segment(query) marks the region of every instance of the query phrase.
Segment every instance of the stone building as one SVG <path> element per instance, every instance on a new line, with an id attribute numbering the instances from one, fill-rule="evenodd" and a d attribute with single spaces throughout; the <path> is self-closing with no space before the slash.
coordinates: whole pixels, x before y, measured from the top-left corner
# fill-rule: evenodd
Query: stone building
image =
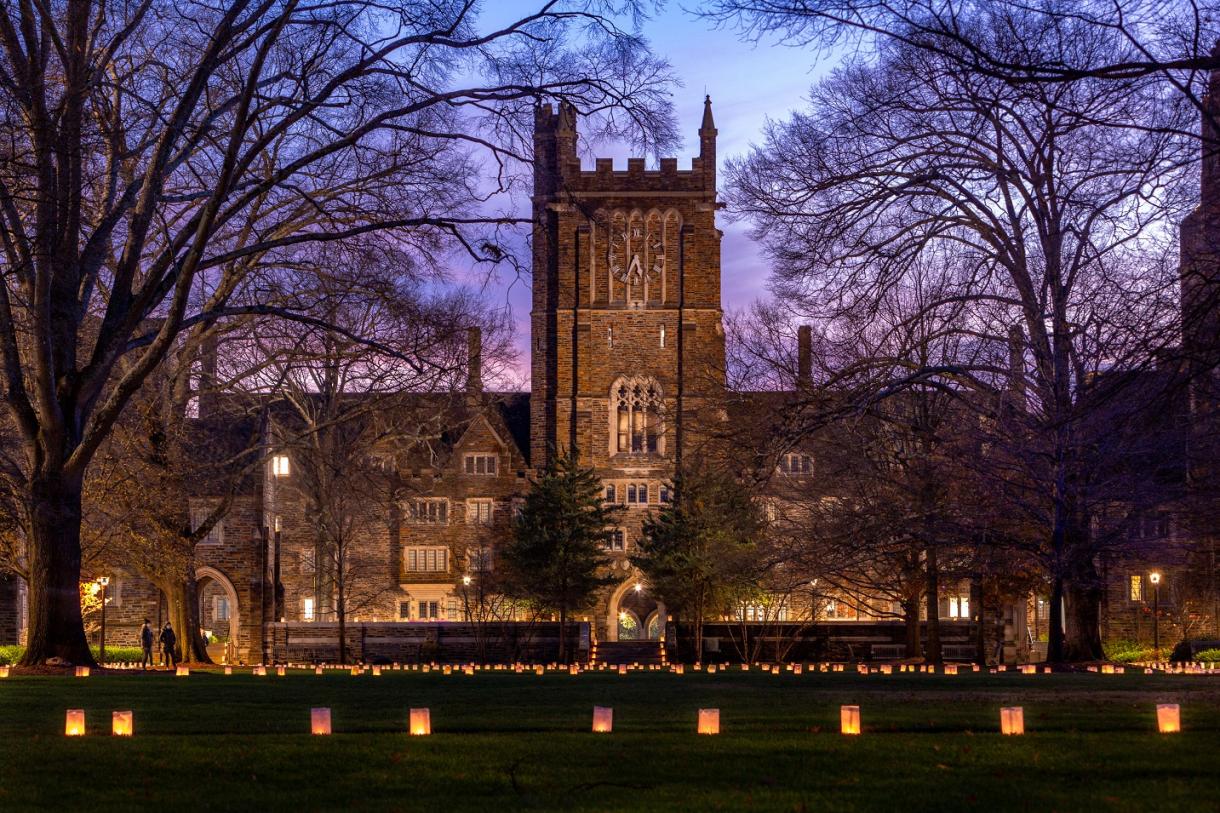
<path id="1" fill-rule="evenodd" d="M 508 532 L 516 501 L 552 450 L 571 449 L 603 480 L 606 500 L 625 506 L 609 550 L 615 582 L 587 619 L 598 639 L 659 638 L 665 630 L 666 610 L 647 593 L 628 561 L 646 515 L 668 501 L 674 467 L 714 436 L 716 427 L 776 415 L 810 378 L 810 332 L 800 330 L 799 365 L 790 392 L 726 393 L 719 232 L 716 223 L 716 132 L 710 99 L 705 101 L 697 154 L 686 168 L 666 157 L 652 170 L 633 157 L 622 170 L 606 158 L 584 168 L 577 152 L 578 124 L 574 108 L 543 105 L 536 110 L 530 393 L 487 392 L 481 378 L 479 332 L 471 330 L 467 387 L 458 393 L 404 394 L 392 408 L 419 414 L 431 427 L 413 447 L 369 450 L 374 470 L 360 486 L 368 498 L 352 514 L 353 539 L 346 556 L 347 614 L 351 622 L 454 622 L 468 620 L 484 605 L 483 586 L 494 581 L 496 546 Z M 248 447 L 255 463 L 198 483 L 188 506 L 194 522 L 227 498 L 226 515 L 196 548 L 200 624 L 215 640 L 214 657 L 249 662 L 266 659 L 272 623 L 335 620 L 335 562 L 318 544 L 305 460 L 289 442 L 297 428 L 292 414 L 271 402 L 202 401 L 195 425 L 201 455 Z M 1183 227 L 1183 288 L 1187 306 L 1214 315 L 1197 301 L 1220 288 L 1219 253 L 1200 242 L 1220 230 L 1207 219 L 1220 202 L 1220 161 L 1205 161 L 1203 206 Z M 157 590 L 118 561 L 103 567 L 111 575 L 108 643 L 133 645 L 143 617 L 160 621 L 164 609 Z M 762 462 L 780 475 L 774 498 L 819 478 L 818 448 L 798 445 Z M 817 596 L 819 620 L 854 624 L 893 618 L 893 609 L 867 597 Z M 1002 609 L 1002 639 L 1011 658 L 1039 621 L 1037 598 L 1028 616 L 1020 603 Z M 1145 578 L 1149 559 L 1111 563 L 1106 580 L 1113 599 L 1136 596 L 1134 577 Z M 978 616 L 969 584 L 943 584 L 942 618 L 963 623 Z M 20 584 L 0 579 L 0 644 L 21 627 Z M 1205 360 L 1217 357 L 1210 316 L 1186 342 Z M 1214 482 L 1213 460 L 1196 433 L 1194 482 Z M 1147 521 L 1151 542 L 1170 533 L 1157 514 Z M 743 620 L 755 620 L 754 608 L 743 608 Z M 1109 622 L 1127 617 L 1111 608 Z M 1220 91 L 1208 97 L 1220 108 Z"/>

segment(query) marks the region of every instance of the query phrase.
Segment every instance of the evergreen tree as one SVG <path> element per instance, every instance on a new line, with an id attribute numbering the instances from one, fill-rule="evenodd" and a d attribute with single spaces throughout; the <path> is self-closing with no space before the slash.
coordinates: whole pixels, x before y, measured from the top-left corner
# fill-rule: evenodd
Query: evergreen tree
<path id="1" fill-rule="evenodd" d="M 581 468 L 572 452 L 553 457 L 537 480 L 532 482 L 501 558 L 507 590 L 514 598 L 525 600 L 541 610 L 558 613 L 561 629 L 559 657 L 562 662 L 568 658 L 566 635 L 568 618 L 574 612 L 587 608 L 598 590 L 612 583 L 613 579 L 602 575 L 611 561 L 604 552 L 620 507 L 603 503 L 601 483 L 591 468 Z"/>
<path id="2" fill-rule="evenodd" d="M 757 571 L 757 544 L 765 527 L 763 517 L 751 494 L 737 479 L 726 473 L 699 467 L 692 467 L 675 475 L 672 501 L 660 511 L 645 520 L 642 537 L 630 561 L 645 575 L 651 589 L 679 619 L 690 623 L 693 629 L 695 661 L 702 660 L 703 621 L 710 614 L 725 609 L 755 586 Z"/>

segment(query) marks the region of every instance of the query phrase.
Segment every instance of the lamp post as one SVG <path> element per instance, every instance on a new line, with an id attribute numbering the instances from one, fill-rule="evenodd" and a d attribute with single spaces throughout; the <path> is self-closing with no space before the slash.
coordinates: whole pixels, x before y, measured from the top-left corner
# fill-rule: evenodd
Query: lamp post
<path id="1" fill-rule="evenodd" d="M 468 624 L 471 620 L 468 590 L 472 583 L 472 576 L 468 574 L 462 576 L 463 587 L 462 591 L 465 620 Z"/>
<path id="2" fill-rule="evenodd" d="M 1161 579 L 1161 574 L 1157 571 L 1152 571 L 1149 576 L 1149 580 L 1153 586 L 1154 596 L 1154 657 L 1157 662 L 1160 661 L 1159 638 L 1159 586 Z"/>
<path id="3" fill-rule="evenodd" d="M 99 655 L 99 664 L 104 663 L 105 659 L 106 631 L 106 617 L 107 589 L 109 581 L 109 576 L 101 576 L 97 580 L 101 587 L 101 625 Z"/>

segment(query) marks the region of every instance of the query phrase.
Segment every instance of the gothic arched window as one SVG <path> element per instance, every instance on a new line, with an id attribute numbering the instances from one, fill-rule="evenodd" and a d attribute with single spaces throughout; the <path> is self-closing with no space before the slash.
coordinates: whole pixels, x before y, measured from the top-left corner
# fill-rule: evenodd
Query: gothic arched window
<path id="1" fill-rule="evenodd" d="M 620 454 L 643 454 L 664 452 L 661 414 L 662 406 L 662 395 L 660 387 L 654 379 L 642 377 L 622 378 L 614 386 L 611 393 L 611 436 L 613 440 L 612 452 Z"/>

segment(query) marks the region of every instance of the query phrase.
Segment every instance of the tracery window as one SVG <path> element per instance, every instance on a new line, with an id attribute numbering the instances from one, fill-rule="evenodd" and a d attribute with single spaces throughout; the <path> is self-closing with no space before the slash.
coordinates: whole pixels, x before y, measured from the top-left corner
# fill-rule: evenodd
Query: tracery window
<path id="1" fill-rule="evenodd" d="M 614 447 L 613 452 L 621 454 L 653 454 L 663 452 L 662 422 L 661 418 L 662 400 L 661 389 L 655 380 L 650 378 L 628 378 L 619 380 L 611 392 Z"/>

